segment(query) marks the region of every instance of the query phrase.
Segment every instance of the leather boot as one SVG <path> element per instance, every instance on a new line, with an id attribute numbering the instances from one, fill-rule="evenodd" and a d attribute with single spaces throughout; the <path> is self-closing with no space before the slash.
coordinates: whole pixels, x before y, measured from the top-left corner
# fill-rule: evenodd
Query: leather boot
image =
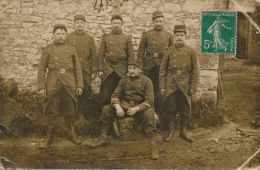
<path id="1" fill-rule="evenodd" d="M 169 130 L 168 134 L 164 139 L 165 142 L 170 142 L 172 138 L 174 135 L 174 128 L 175 128 L 174 124 L 174 120 L 170 120 L 168 126 Z"/>
<path id="2" fill-rule="evenodd" d="M 97 142 L 98 143 L 96 143 L 90 146 L 93 148 L 101 147 L 106 145 L 110 143 L 110 141 L 109 141 L 107 133 L 109 128 L 108 126 L 103 126 L 101 129 L 101 134 Z"/>
<path id="3" fill-rule="evenodd" d="M 53 139 L 54 128 L 48 128 L 47 131 L 47 135 L 44 141 L 40 143 L 39 148 L 42 149 L 47 149 L 50 145 Z"/>
<path id="4" fill-rule="evenodd" d="M 73 144 L 78 145 L 80 145 L 82 142 L 78 137 L 76 133 L 75 134 L 74 124 L 72 123 L 71 122 L 68 126 L 67 133 L 66 133 L 69 140 L 71 140 Z"/>
<path id="5" fill-rule="evenodd" d="M 192 143 L 193 141 L 193 139 L 192 138 L 187 136 L 187 126 L 188 120 L 186 119 L 181 119 L 180 124 L 180 132 L 179 136 L 188 142 Z"/>
<path id="6" fill-rule="evenodd" d="M 158 160 L 159 156 L 159 150 L 157 144 L 157 140 L 156 135 L 150 135 L 149 138 L 149 143 L 151 148 L 151 152 L 150 159 L 154 160 Z"/>

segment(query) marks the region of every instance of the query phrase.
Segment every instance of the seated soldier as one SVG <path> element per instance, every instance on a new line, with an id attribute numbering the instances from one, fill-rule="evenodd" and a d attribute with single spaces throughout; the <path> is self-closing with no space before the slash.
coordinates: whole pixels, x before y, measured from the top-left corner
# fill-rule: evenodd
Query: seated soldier
<path id="1" fill-rule="evenodd" d="M 141 122 L 145 133 L 149 139 L 150 144 L 151 148 L 151 159 L 156 160 L 159 156 L 158 150 L 156 142 L 156 137 L 155 135 L 157 131 L 156 124 L 155 113 L 153 105 L 154 101 L 154 95 L 153 86 L 151 80 L 147 77 L 141 74 L 142 73 L 141 64 L 136 60 L 128 61 L 128 75 L 124 78 L 121 79 L 117 87 L 111 97 L 111 105 L 104 106 L 100 119 L 101 127 L 101 136 L 97 143 L 92 146 L 93 147 L 103 146 L 109 143 L 107 133 L 110 126 L 116 117 L 120 117 L 129 116 L 133 117 L 136 121 Z"/>

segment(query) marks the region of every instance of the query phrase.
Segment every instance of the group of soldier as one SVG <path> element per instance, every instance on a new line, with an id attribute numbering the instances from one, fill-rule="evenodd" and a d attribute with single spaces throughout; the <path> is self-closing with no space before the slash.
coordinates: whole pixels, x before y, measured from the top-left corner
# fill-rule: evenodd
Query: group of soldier
<path id="1" fill-rule="evenodd" d="M 99 140 L 92 147 L 104 146 L 109 143 L 108 136 L 108 129 L 116 117 L 133 117 L 141 126 L 144 133 L 149 139 L 151 150 L 151 159 L 156 160 L 159 156 L 156 137 L 157 129 L 156 124 L 157 114 L 164 113 L 170 115 L 169 128 L 169 133 L 164 139 L 167 143 L 172 139 L 174 130 L 174 120 L 177 113 L 180 115 L 180 131 L 179 136 L 190 143 L 194 140 L 186 134 L 187 123 L 191 116 L 191 97 L 197 90 L 199 75 L 199 63 L 195 51 L 190 47 L 185 44 L 186 34 L 186 29 L 185 25 L 176 25 L 173 34 L 164 29 L 164 17 L 162 11 L 155 11 L 152 15 L 154 28 L 144 33 L 140 42 L 137 57 L 135 55 L 131 37 L 122 32 L 123 20 L 120 15 L 113 15 L 111 19 L 112 32 L 102 35 L 100 46 L 97 55 L 94 39 L 84 31 L 85 23 L 85 17 L 77 14 L 74 18 L 74 24 L 75 30 L 67 36 L 67 31 L 66 26 L 62 24 L 58 24 L 54 26 L 53 33 L 54 42 L 45 48 L 42 53 L 38 71 L 38 85 L 39 93 L 45 97 L 44 106 L 44 113 L 48 121 L 47 135 L 46 139 L 40 144 L 40 148 L 45 149 L 50 146 L 53 136 L 54 129 L 56 128 L 60 118 L 64 119 L 66 124 L 65 130 L 68 138 L 75 144 L 81 144 L 81 140 L 79 139 L 74 131 L 74 124 L 76 113 L 83 111 L 86 104 L 91 93 L 91 75 L 98 75 L 102 80 L 100 88 L 100 92 L 103 97 L 103 109 L 99 121 L 101 125 L 101 134 Z"/>

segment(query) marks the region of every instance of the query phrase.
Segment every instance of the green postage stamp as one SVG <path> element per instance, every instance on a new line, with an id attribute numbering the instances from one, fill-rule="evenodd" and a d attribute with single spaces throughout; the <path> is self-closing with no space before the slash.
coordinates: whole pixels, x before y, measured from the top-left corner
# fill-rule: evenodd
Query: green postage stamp
<path id="1" fill-rule="evenodd" d="M 201 34 L 201 53 L 222 54 L 236 54 L 236 39 L 237 17 L 237 13 L 233 11 L 202 11 Z"/>

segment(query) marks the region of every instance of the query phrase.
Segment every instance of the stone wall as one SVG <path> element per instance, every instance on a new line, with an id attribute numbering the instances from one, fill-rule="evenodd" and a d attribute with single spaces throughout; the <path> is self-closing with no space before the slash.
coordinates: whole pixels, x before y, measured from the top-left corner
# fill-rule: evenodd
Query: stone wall
<path id="1" fill-rule="evenodd" d="M 52 33 L 53 25 L 59 23 L 66 24 L 69 33 L 73 30 L 73 17 L 76 13 L 85 15 L 87 21 L 86 28 L 89 34 L 94 37 L 98 49 L 101 35 L 103 34 L 102 29 L 106 31 L 110 31 L 110 22 L 111 14 L 118 13 L 122 14 L 124 21 L 124 32 L 132 35 L 135 50 L 137 50 L 140 40 L 142 32 L 152 28 L 152 24 L 151 15 L 153 11 L 160 10 L 164 12 L 167 30 L 172 32 L 174 25 L 184 23 L 188 27 L 187 44 L 195 48 L 199 56 L 201 65 L 201 76 L 198 97 L 206 93 L 212 96 L 216 99 L 218 82 L 218 55 L 199 55 L 200 28 L 200 15 L 202 10 L 217 10 L 222 9 L 223 2 L 218 0 L 132 0 L 125 1 L 121 4 L 116 1 L 111 1 L 110 4 L 98 13 L 94 8 L 94 4 L 96 0 L 22 0 L 12 3 L 12 0 L 1 0 L 0 12 L 9 4 L 11 4 L 4 12 L 0 14 L 0 73 L 5 79 L 13 78 L 18 82 L 19 88 L 35 90 L 37 87 L 37 67 L 41 54 L 42 48 L 52 42 Z"/>

